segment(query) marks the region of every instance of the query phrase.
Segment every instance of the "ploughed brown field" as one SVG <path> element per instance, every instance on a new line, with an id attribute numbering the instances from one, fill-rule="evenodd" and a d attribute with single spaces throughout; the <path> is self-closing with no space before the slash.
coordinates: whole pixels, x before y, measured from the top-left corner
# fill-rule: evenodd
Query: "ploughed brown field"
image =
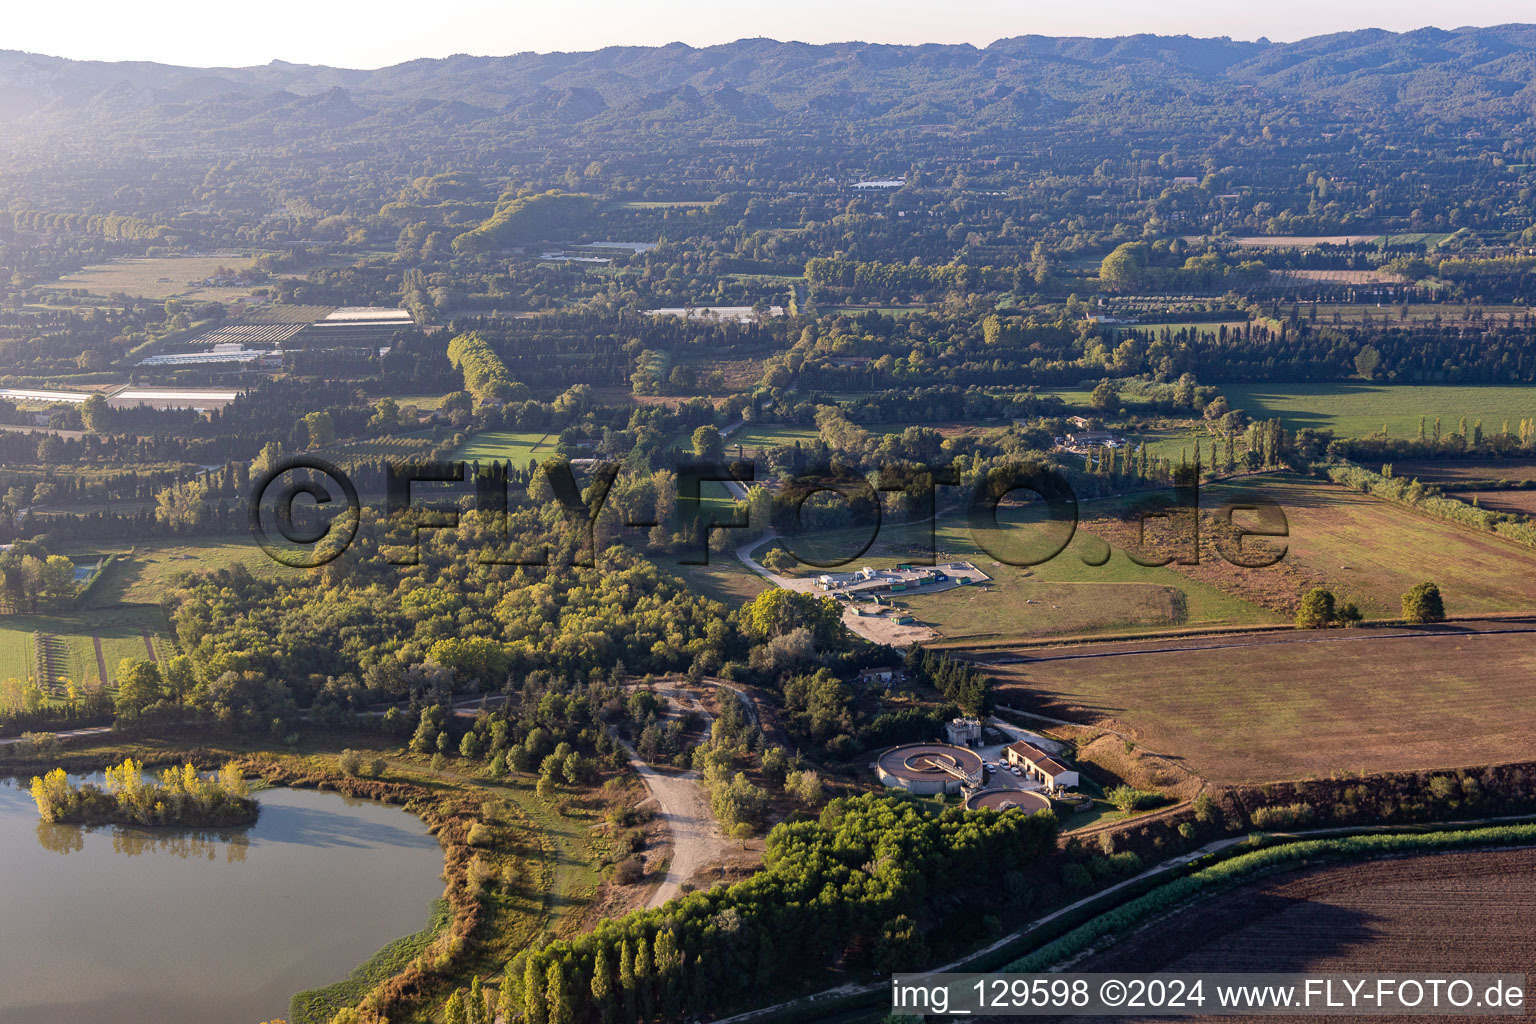
<path id="1" fill-rule="evenodd" d="M 1536 932 L 1529 924 L 1536 911 L 1536 849 L 1520 849 L 1444 854 L 1323 867 L 1265 879 L 1195 903 L 1155 921 L 1072 966 L 1072 970 L 1088 972 L 1337 972 L 1441 975 L 1445 972 L 1536 974 Z M 1117 1024 L 1143 1018 L 1115 1017 Z M 1147 1020 L 1167 1021 L 1186 1018 L 1158 1017 Z M 1112 1019 L 1073 1017 L 1074 1021 Z"/>
<path id="2" fill-rule="evenodd" d="M 1425 482 L 1451 482 L 1469 480 L 1505 480 L 1512 481 L 1536 479 L 1536 462 L 1525 460 L 1419 460 L 1393 463 L 1393 476 L 1405 478 L 1416 478 Z"/>
<path id="3" fill-rule="evenodd" d="M 1536 515 L 1536 489 L 1525 490 L 1461 491 L 1455 492 L 1452 496 L 1468 502 L 1476 501 L 1479 506 L 1494 511 L 1530 515 Z"/>
<path id="4" fill-rule="evenodd" d="M 997 703 L 1053 716 L 1111 727 L 1133 735 L 1146 750 L 1170 756 L 1215 783 L 1244 783 L 1326 777 L 1332 774 L 1455 767 L 1536 759 L 1536 619 L 1449 623 L 1441 626 L 1239 634 L 979 652 L 969 656 L 997 681 Z"/>

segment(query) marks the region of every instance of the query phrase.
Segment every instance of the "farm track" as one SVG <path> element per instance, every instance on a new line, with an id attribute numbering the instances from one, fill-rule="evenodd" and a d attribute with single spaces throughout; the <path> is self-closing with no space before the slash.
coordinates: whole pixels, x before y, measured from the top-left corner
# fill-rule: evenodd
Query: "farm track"
<path id="1" fill-rule="evenodd" d="M 1237 631 L 1227 634 L 1219 641 L 1209 637 L 1191 638 L 1150 637 L 1143 641 L 1118 640 L 1072 648 L 1070 653 L 1024 654 L 1025 648 L 997 648 L 978 651 L 969 659 L 981 665 L 1020 664 L 1260 647 L 1296 644 L 1346 643 L 1453 636 L 1464 637 L 1514 633 L 1536 633 L 1536 619 L 1522 613 L 1507 624 L 1491 619 L 1427 626 L 1351 629 L 1347 630 L 1297 630 L 1289 626 L 1263 632 Z M 1026 650 L 1053 651 L 1053 646 L 1043 644 Z M 962 648 L 950 648 L 962 654 Z"/>
<path id="2" fill-rule="evenodd" d="M 92 637 L 100 681 L 105 685 L 109 679 L 103 648 L 102 640 L 99 634 L 93 634 Z"/>

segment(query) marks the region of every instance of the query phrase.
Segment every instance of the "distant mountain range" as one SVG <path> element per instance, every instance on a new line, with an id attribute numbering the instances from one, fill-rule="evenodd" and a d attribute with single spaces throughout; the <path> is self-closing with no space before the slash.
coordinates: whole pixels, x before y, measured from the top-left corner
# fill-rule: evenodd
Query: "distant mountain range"
<path id="1" fill-rule="evenodd" d="M 508 124 L 616 126 L 697 121 L 788 126 L 855 120 L 893 125 L 937 124 L 988 127 L 1134 111 L 1156 116 L 1240 105 L 1310 107 L 1348 117 L 1392 117 L 1455 123 L 1472 118 L 1516 125 L 1536 115 L 1536 25 L 1510 25 L 1486 28 L 1353 31 L 1287 43 L 1141 35 L 1103 39 L 1024 36 L 1000 40 L 984 48 L 961 45 L 806 44 L 750 38 L 718 46 L 613 47 L 592 52 L 424 59 L 371 71 L 279 63 L 243 68 L 190 68 L 152 63 L 80 61 L 0 50 L 0 120 L 18 128 L 77 128 L 86 123 L 128 131 L 150 124 L 176 132 L 218 130 L 246 124 L 262 133 L 298 126 L 338 129 L 379 118 L 397 124 L 418 120 L 444 129 L 496 119 Z"/>

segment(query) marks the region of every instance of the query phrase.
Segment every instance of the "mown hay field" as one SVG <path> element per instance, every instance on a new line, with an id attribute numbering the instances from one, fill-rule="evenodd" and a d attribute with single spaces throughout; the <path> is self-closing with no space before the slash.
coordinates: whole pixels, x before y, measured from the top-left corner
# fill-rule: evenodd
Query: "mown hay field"
<path id="1" fill-rule="evenodd" d="M 230 302 L 250 295 L 251 288 L 236 286 L 198 286 L 190 283 L 212 278 L 219 269 L 242 270 L 251 267 L 251 258 L 239 255 L 215 255 L 136 258 L 128 258 L 86 267 L 46 287 L 64 290 L 82 289 L 93 295 L 106 296 L 120 292 L 134 297 L 161 300 L 175 297 L 188 300 Z"/>
<path id="2" fill-rule="evenodd" d="M 1416 438 L 1421 417 L 1426 420 L 1426 433 L 1431 433 L 1438 417 L 1444 434 L 1456 431 L 1462 418 L 1466 418 L 1469 431 L 1480 418 L 1485 433 L 1496 433 L 1507 419 L 1513 432 L 1521 418 L 1536 417 L 1536 386 L 1385 385 L 1365 383 L 1303 383 L 1228 385 L 1221 389 L 1233 408 L 1245 411 L 1252 419 L 1280 418 L 1289 430 L 1308 428 L 1333 431 L 1338 437 L 1363 437 L 1381 433 L 1384 425 L 1390 438 Z"/>

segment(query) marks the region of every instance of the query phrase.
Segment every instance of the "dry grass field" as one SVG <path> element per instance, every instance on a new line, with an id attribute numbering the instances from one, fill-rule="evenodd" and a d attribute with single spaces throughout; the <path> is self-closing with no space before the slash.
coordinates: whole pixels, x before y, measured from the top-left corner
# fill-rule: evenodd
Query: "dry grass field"
<path id="1" fill-rule="evenodd" d="M 1536 958 L 1528 920 L 1536 898 L 1536 849 L 1512 849 L 1441 854 L 1320 867 L 1252 882 L 1212 900 L 1204 900 L 1160 918 L 1074 965 L 1073 970 L 1129 972 L 1428 972 L 1423 976 L 1443 976 L 1448 972 L 1528 972 Z M 1381 1020 L 1378 1016 L 1336 1019 Z"/>
<path id="2" fill-rule="evenodd" d="M 1367 618 L 1397 618 L 1402 593 L 1426 579 L 1439 584 L 1449 615 L 1536 611 L 1536 551 L 1473 529 L 1460 527 L 1316 478 L 1277 474 L 1243 478 L 1201 489 L 1201 546 L 1198 565 L 1171 564 L 1167 570 L 1276 613 L 1292 614 L 1302 594 L 1313 586 L 1327 587 L 1341 600 L 1355 601 Z M 1217 511 L 1256 498 L 1270 501 L 1282 509 L 1287 536 L 1270 540 L 1243 540 L 1243 546 L 1285 547 L 1285 557 L 1268 569 L 1238 568 L 1217 554 Z M 1190 551 L 1160 528 L 1149 530 L 1147 546 L 1137 545 L 1138 525 L 1120 518 L 1131 499 L 1084 503 L 1083 527 L 1105 538 L 1117 549 L 1140 549 L 1144 557 Z M 1258 525 L 1257 515 L 1237 513 L 1238 524 Z M 1501 496 L 1530 495 L 1536 492 L 1500 492 Z"/>
<path id="3" fill-rule="evenodd" d="M 1536 758 L 1536 620 L 1500 620 L 1429 627 L 1277 632 L 1038 648 L 973 656 L 998 681 L 998 703 L 1120 730 L 1137 738 L 1146 749 L 1170 756 L 1215 783 L 1252 783 L 1356 773 L 1461 766 Z"/>
<path id="4" fill-rule="evenodd" d="M 1357 601 L 1367 617 L 1394 617 L 1400 614 L 1400 595 L 1421 581 L 1433 580 L 1440 586 L 1449 615 L 1536 610 L 1536 551 L 1490 535 L 1443 522 L 1332 484 L 1298 477 L 1265 477 L 1255 489 L 1284 509 L 1290 528 L 1288 559 L 1301 570 L 1321 578 L 1341 596 Z M 1218 486 L 1205 489 L 1204 499 L 1215 505 L 1247 490 Z"/>
<path id="5" fill-rule="evenodd" d="M 125 259 L 88 267 L 62 278 L 49 287 L 62 290 L 83 289 L 91 294 L 105 296 L 120 292 L 136 297 L 159 300 L 174 298 L 196 301 L 215 301 L 229 303 L 249 296 L 252 289 L 245 287 L 200 287 L 190 283 L 211 278 L 219 268 L 246 269 L 252 264 L 250 258 L 237 255 L 216 255 Z"/>

